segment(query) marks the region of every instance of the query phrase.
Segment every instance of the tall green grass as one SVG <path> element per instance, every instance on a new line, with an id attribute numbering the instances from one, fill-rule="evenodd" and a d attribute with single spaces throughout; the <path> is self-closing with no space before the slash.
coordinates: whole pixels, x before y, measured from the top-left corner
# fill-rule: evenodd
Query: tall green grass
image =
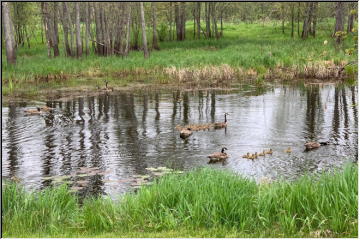
<path id="1" fill-rule="evenodd" d="M 296 66 L 300 67 L 314 61 L 331 60 L 337 62 L 344 61 L 348 62 L 357 59 L 357 53 L 350 56 L 345 54 L 344 49 L 354 46 L 354 41 L 352 37 L 347 38 L 342 49 L 336 49 L 335 44 L 331 37 L 332 23 L 322 22 L 318 23 L 318 30 L 316 38 L 311 37 L 305 41 L 297 37 L 291 39 L 288 25 L 286 29 L 286 34 L 282 34 L 281 30 L 271 22 L 263 26 L 259 23 L 249 24 L 242 23 L 238 24 L 226 23 L 224 29 L 224 37 L 218 40 L 214 39 L 207 39 L 193 40 L 192 35 L 192 24 L 188 24 L 187 41 L 170 41 L 160 42 L 161 51 L 152 51 L 149 59 L 144 59 L 142 51 L 132 51 L 127 59 L 118 56 L 100 57 L 93 54 L 78 59 L 64 57 L 63 41 L 60 41 L 61 56 L 53 59 L 48 58 L 46 52 L 46 46 L 42 44 L 40 38 L 35 39 L 30 50 L 26 47 L 19 48 L 16 67 L 7 65 L 4 50 L 2 56 L 2 67 L 3 87 L 8 94 L 13 91 L 8 89 L 28 88 L 24 83 L 36 84 L 37 80 L 51 76 L 74 78 L 79 76 L 90 77 L 95 73 L 100 73 L 104 77 L 113 76 L 122 71 L 137 71 L 153 70 L 161 73 L 162 69 L 174 66 L 178 68 L 192 67 L 196 68 L 208 65 L 217 65 L 227 64 L 232 67 L 240 67 L 246 69 L 253 69 L 260 73 L 277 66 L 285 67 Z M 323 45 L 324 40 L 328 40 L 329 44 Z M 13 82 L 9 85 L 10 78 Z"/>
<path id="2" fill-rule="evenodd" d="M 143 187 L 136 193 L 128 193 L 118 201 L 102 198 L 88 198 L 80 205 L 75 197 L 64 187 L 29 193 L 16 184 L 6 184 L 3 190 L 3 232 L 5 237 L 38 236 L 50 236 L 54 237 L 69 236 L 96 236 L 117 237 L 126 236 L 139 237 L 144 236 L 148 237 L 157 236 L 160 232 L 172 237 L 191 236 L 209 236 L 258 237 L 295 237 L 323 236 L 332 237 L 357 237 L 358 215 L 358 176 L 357 165 L 349 165 L 343 170 L 311 177 L 305 176 L 293 182 L 280 181 L 275 183 L 258 185 L 254 182 L 228 172 L 206 168 L 179 175 L 164 176 L 151 186 Z"/>

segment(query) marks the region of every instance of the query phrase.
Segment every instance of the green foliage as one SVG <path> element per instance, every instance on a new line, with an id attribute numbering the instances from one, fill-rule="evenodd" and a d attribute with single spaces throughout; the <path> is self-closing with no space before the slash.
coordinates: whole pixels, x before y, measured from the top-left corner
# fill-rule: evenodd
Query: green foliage
<path id="1" fill-rule="evenodd" d="M 175 174 L 166 175 L 150 186 L 144 186 L 136 193 L 128 193 L 118 201 L 102 198 L 87 198 L 82 205 L 78 204 L 75 196 L 69 193 L 66 187 L 47 189 L 40 192 L 27 193 L 16 184 L 6 184 L 3 190 L 3 231 L 5 237 L 36 236 L 68 237 L 83 236 L 155 236 L 163 232 L 173 237 L 188 236 L 207 236 L 211 233 L 215 236 L 277 237 L 291 236 L 310 237 L 320 233 L 332 237 L 357 237 L 358 187 L 358 174 L 356 165 L 347 165 L 344 170 L 333 173 L 324 173 L 317 177 L 305 176 L 294 182 L 281 181 L 273 183 L 263 183 L 258 185 L 254 182 L 240 177 L 229 172 L 205 168 L 186 173 L 180 176 Z"/>
<path id="2" fill-rule="evenodd" d="M 163 40 L 164 42 L 168 33 L 168 25 L 164 24 L 166 23 L 161 23 L 159 27 L 159 29 L 157 29 L 157 33 L 159 38 L 159 41 L 163 42 Z"/>

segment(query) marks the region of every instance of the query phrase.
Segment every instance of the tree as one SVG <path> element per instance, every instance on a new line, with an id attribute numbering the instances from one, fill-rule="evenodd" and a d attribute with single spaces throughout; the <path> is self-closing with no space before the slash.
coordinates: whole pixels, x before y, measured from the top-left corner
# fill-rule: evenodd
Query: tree
<path id="1" fill-rule="evenodd" d="M 140 10 L 141 22 L 142 32 L 143 48 L 144 54 L 144 58 L 148 58 L 149 56 L 148 48 L 147 46 L 146 29 L 145 21 L 144 12 L 143 2 L 140 2 Z"/>
<path id="2" fill-rule="evenodd" d="M 348 18 L 347 33 L 352 32 L 352 30 L 354 27 L 354 19 L 356 15 L 356 4 L 351 2 L 350 4 L 349 2 Z"/>
<path id="3" fill-rule="evenodd" d="M 76 47 L 77 57 L 81 57 L 82 55 L 82 42 L 80 32 L 80 11 L 79 2 L 75 2 L 76 18 Z"/>
<path id="4" fill-rule="evenodd" d="M 314 9 L 314 2 L 307 2 L 306 5 L 305 19 L 304 20 L 303 29 L 301 37 L 305 40 L 312 31 L 311 24 L 312 24 Z"/>
<path id="5" fill-rule="evenodd" d="M 343 31 L 344 31 L 344 3 L 342 2 L 336 2 L 335 5 L 335 28 L 334 35 L 336 32 Z"/>
<path id="6" fill-rule="evenodd" d="M 7 60 L 8 64 L 15 64 L 16 62 L 15 40 L 14 37 L 13 24 L 11 19 L 9 7 L 9 3 L 7 2 L 2 2 L 2 12 L 4 28 L 6 51 Z"/>
<path id="7" fill-rule="evenodd" d="M 157 33 L 156 14 L 156 2 L 151 2 L 152 12 L 153 29 L 153 41 L 152 43 L 153 49 L 159 50 L 160 49 L 158 43 Z"/>

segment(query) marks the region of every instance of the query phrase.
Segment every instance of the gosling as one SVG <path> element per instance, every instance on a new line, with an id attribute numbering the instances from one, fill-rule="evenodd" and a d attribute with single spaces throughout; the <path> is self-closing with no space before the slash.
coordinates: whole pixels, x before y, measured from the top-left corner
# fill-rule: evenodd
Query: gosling
<path id="1" fill-rule="evenodd" d="M 183 139 L 185 139 L 192 135 L 192 133 L 191 128 L 186 128 L 188 129 L 182 129 L 180 132 L 180 137 Z"/>

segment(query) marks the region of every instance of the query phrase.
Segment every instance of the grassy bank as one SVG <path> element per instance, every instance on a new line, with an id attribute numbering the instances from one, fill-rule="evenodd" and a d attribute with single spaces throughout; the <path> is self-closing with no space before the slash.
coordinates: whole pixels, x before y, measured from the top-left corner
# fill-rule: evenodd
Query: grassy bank
<path id="1" fill-rule="evenodd" d="M 94 83 L 93 78 L 109 78 L 113 86 L 119 85 L 124 86 L 135 83 L 172 84 L 185 84 L 189 81 L 208 86 L 227 86 L 231 82 L 249 78 L 259 80 L 270 78 L 278 78 L 289 80 L 296 78 L 317 78 L 326 79 L 335 77 L 339 67 L 358 58 L 356 54 L 350 55 L 345 54 L 344 49 L 353 47 L 354 39 L 350 35 L 339 49 L 335 47 L 334 41 L 330 36 L 332 23 L 322 22 L 318 24 L 317 37 L 304 40 L 297 37 L 293 39 L 289 36 L 290 28 L 285 29 L 286 34 L 282 34 L 280 27 L 274 27 L 274 22 L 263 24 L 225 24 L 224 37 L 218 40 L 192 40 L 192 23 L 187 24 L 187 41 L 160 42 L 161 51 L 152 51 L 149 59 L 144 59 L 142 51 L 132 51 L 129 57 L 123 58 L 118 56 L 100 57 L 93 54 L 78 59 L 65 57 L 63 51 L 63 41 L 60 39 L 60 50 L 62 55 L 54 59 L 47 58 L 46 48 L 39 38 L 34 40 L 31 48 L 18 48 L 17 64 L 13 67 L 6 64 L 4 52 L 2 56 L 3 82 L 2 80 L 3 96 L 15 93 L 19 90 L 31 88 L 35 92 L 44 88 L 85 85 L 84 81 L 72 81 L 78 78 L 86 79 L 94 88 L 98 83 Z M 325 39 L 329 43 L 324 45 Z"/>
<path id="2" fill-rule="evenodd" d="M 228 172 L 209 169 L 200 169 L 181 175 L 172 175 L 164 176 L 151 186 L 141 188 L 137 193 L 129 193 L 118 201 L 103 198 L 93 199 L 86 199 L 81 206 L 75 197 L 65 186 L 32 193 L 25 192 L 19 185 L 13 184 L 6 185 L 3 190 L 3 237 L 161 237 L 304 237 L 358 237 L 358 217 L 358 178 L 357 165 L 348 165 L 345 169 L 334 173 L 324 173 L 318 177 L 303 177 L 292 183 L 282 181 L 274 183 L 265 183 L 258 185 L 254 181 L 247 180 Z"/>

